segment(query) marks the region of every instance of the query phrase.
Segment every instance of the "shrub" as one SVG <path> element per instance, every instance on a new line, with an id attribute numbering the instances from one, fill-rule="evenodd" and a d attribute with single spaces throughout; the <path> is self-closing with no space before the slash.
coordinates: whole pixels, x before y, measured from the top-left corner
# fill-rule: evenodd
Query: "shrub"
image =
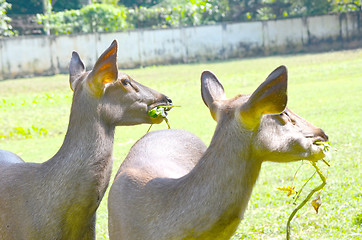
<path id="1" fill-rule="evenodd" d="M 226 8 L 222 8 L 226 4 L 218 4 L 218 1 L 214 0 L 208 0 L 204 1 L 185 1 L 171 7 L 167 7 L 166 5 L 150 8 L 141 7 L 128 10 L 127 18 L 127 22 L 135 28 L 158 28 L 171 27 L 194 26 L 204 24 L 209 24 L 222 21 L 225 16 Z"/>
<path id="2" fill-rule="evenodd" d="M 362 211 L 358 213 L 354 216 L 354 221 L 353 221 L 355 225 L 362 227 Z"/>
<path id="3" fill-rule="evenodd" d="M 346 11 L 362 11 L 361 5 L 360 1 L 348 1 L 336 0 L 335 4 L 328 0 L 315 1 L 309 0 L 287 1 L 281 1 L 263 0 L 258 3 L 254 2 L 219 0 L 184 0 L 180 1 L 166 0 L 161 2 L 153 1 L 159 3 L 151 7 L 142 7 L 128 8 L 116 5 L 117 0 L 108 0 L 114 4 L 94 4 L 86 6 L 78 10 L 70 10 L 62 12 L 52 13 L 48 15 L 38 15 L 39 23 L 41 23 L 53 34 L 85 33 L 92 32 L 112 32 L 125 30 L 133 28 L 160 28 L 190 26 L 209 24 L 225 21 L 240 21 L 263 20 L 323 14 L 333 11 L 341 12 Z"/>
<path id="4" fill-rule="evenodd" d="M 49 15 L 37 15 L 39 22 L 49 29 L 51 34 L 56 34 L 86 33 L 93 32 L 113 32 L 123 30 L 128 28 L 128 25 L 126 21 L 126 9 L 123 7 L 114 7 L 113 5 L 103 4 L 92 4 L 78 10 L 70 10 L 62 12 L 53 13 Z"/>
<path id="5" fill-rule="evenodd" d="M 191 26 L 214 23 L 222 20 L 225 15 L 226 9 L 219 7 L 216 0 L 208 0 L 204 1 L 186 1 L 173 7 L 161 7 L 149 8 L 141 7 L 132 9 L 128 9 L 123 6 L 118 6 L 106 4 L 94 4 L 86 6 L 78 10 L 67 10 L 62 12 L 52 13 L 48 15 L 38 14 L 37 16 L 39 23 L 44 25 L 51 33 L 56 35 L 61 34 L 98 32 L 112 32 L 125 30 L 135 28 L 163 28 L 170 27 Z"/>

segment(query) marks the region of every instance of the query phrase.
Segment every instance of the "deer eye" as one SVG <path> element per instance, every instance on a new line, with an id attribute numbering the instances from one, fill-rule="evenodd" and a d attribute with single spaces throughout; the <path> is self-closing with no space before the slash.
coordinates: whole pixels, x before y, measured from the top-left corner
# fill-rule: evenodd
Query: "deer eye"
<path id="1" fill-rule="evenodd" d="M 294 126 L 296 123 L 295 119 L 290 116 L 287 111 L 282 112 L 287 116 L 289 122 L 290 121 Z"/>
<path id="2" fill-rule="evenodd" d="M 133 82 L 128 79 L 122 79 L 121 81 L 123 85 L 123 86 L 127 87 L 125 86 L 129 87 L 128 86 L 132 88 L 134 91 L 139 92 L 139 89 L 137 85 L 132 83 Z"/>
<path id="3" fill-rule="evenodd" d="M 280 124 L 284 125 L 289 121 L 288 118 L 284 113 L 283 111 L 282 113 L 275 115 L 276 119 L 280 122 Z"/>
<path id="4" fill-rule="evenodd" d="M 130 83 L 129 79 L 122 79 L 121 81 L 124 86 L 127 86 L 129 83 L 130 85 Z"/>

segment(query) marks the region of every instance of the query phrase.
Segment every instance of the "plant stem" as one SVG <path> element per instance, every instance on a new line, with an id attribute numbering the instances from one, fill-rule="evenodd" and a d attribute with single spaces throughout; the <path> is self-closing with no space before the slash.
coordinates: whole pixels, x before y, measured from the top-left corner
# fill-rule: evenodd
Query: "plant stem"
<path id="1" fill-rule="evenodd" d="M 310 199 L 313 195 L 314 193 L 322 189 L 326 184 L 326 178 L 318 167 L 315 162 L 311 162 L 312 165 L 315 169 L 322 181 L 322 183 L 311 191 L 303 201 L 295 208 L 291 214 L 288 219 L 287 226 L 286 239 L 289 240 L 290 240 L 290 223 L 291 221 L 294 217 L 298 210 L 302 208 Z"/>
<path id="2" fill-rule="evenodd" d="M 165 121 L 168 127 L 169 130 L 171 128 L 169 122 L 167 118 L 164 118 Z"/>
<path id="3" fill-rule="evenodd" d="M 304 188 L 311 179 L 315 176 L 316 172 L 314 172 L 312 176 L 306 181 L 297 193 L 297 195 L 295 197 L 293 204 L 295 204 L 297 200 L 298 200 L 300 195 Z"/>

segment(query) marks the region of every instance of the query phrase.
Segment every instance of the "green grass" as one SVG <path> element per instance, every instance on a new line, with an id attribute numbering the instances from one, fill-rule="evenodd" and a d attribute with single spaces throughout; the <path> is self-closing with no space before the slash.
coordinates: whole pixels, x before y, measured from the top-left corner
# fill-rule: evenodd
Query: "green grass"
<path id="1" fill-rule="evenodd" d="M 198 64 L 152 67 L 124 71 L 138 81 L 171 97 L 175 105 L 181 105 L 181 108 L 174 108 L 169 115 L 171 127 L 186 129 L 196 134 L 208 144 L 212 136 L 215 124 L 201 98 L 200 91 L 200 73 L 206 69 L 213 71 L 223 83 L 228 98 L 240 93 L 251 93 L 266 77 L 276 67 L 283 64 L 288 66 L 289 81 L 288 92 L 289 96 L 288 105 L 292 110 L 323 130 L 329 135 L 331 144 L 337 151 L 333 151 L 329 161 L 331 165 L 330 169 L 322 168 L 328 176 L 326 187 L 322 193 L 323 203 L 317 215 L 309 204 L 300 210 L 292 222 L 292 239 L 362 239 L 362 166 L 361 159 L 362 141 L 361 137 L 362 109 L 362 49 L 326 53 L 268 57 Z M 42 162 L 50 158 L 60 147 L 67 127 L 72 93 L 69 87 L 67 74 L 58 76 L 0 81 L 0 148 L 15 152 L 27 161 Z M 265 162 L 263 166 L 248 207 L 245 213 L 245 217 L 233 239 L 285 239 L 286 223 L 289 215 L 296 206 L 292 204 L 293 199 L 275 188 L 291 184 L 293 175 L 301 163 L 280 164 Z M 133 143 L 147 132 L 148 124 L 130 127 L 118 127 L 116 132 L 114 150 L 115 159 L 113 173 L 114 174 Z M 97 239 L 108 239 L 107 224 L 106 194 L 98 211 L 97 226 Z M 305 164 L 300 171 L 294 183 L 297 189 L 313 174 L 313 168 Z M 321 183 L 316 176 L 308 184 L 301 197 L 300 202 L 311 189 Z M 152 131 L 167 128 L 166 123 L 151 127 Z"/>

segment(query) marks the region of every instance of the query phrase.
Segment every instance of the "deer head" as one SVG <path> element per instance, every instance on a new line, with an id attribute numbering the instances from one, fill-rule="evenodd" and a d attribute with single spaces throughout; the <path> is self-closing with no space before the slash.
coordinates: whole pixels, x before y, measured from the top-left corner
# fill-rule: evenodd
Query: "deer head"
<path id="1" fill-rule="evenodd" d="M 222 121 L 226 118 L 234 118 L 238 123 L 240 134 L 251 134 L 251 146 L 254 157 L 268 161 L 286 162 L 304 159 L 309 160 L 318 160 L 324 157 L 323 147 L 314 143 L 318 141 L 328 141 L 328 136 L 319 128 L 314 126 L 294 113 L 286 107 L 287 103 L 287 68 L 284 66 L 280 66 L 272 72 L 262 84 L 250 95 L 240 95 L 231 99 L 227 99 L 222 85 L 214 74 L 208 71 L 203 72 L 201 79 L 202 83 L 202 96 L 205 103 L 209 108 L 212 116 L 218 122 Z"/>
<path id="2" fill-rule="evenodd" d="M 127 74 L 118 72 L 117 61 L 117 42 L 115 39 L 108 49 L 99 57 L 92 70 L 87 72 L 82 61 L 77 53 L 73 52 L 69 67 L 70 77 L 70 83 L 71 89 L 75 92 L 73 101 L 73 105 L 77 102 L 78 111 L 87 111 L 87 105 L 90 107 L 85 101 L 96 104 L 98 109 L 98 116 L 105 122 L 111 125 L 133 125 L 143 123 L 160 123 L 163 119 L 162 117 L 152 118 L 147 114 L 149 110 L 157 106 L 173 104 L 171 99 L 162 94 L 139 83 L 134 80 Z"/>

